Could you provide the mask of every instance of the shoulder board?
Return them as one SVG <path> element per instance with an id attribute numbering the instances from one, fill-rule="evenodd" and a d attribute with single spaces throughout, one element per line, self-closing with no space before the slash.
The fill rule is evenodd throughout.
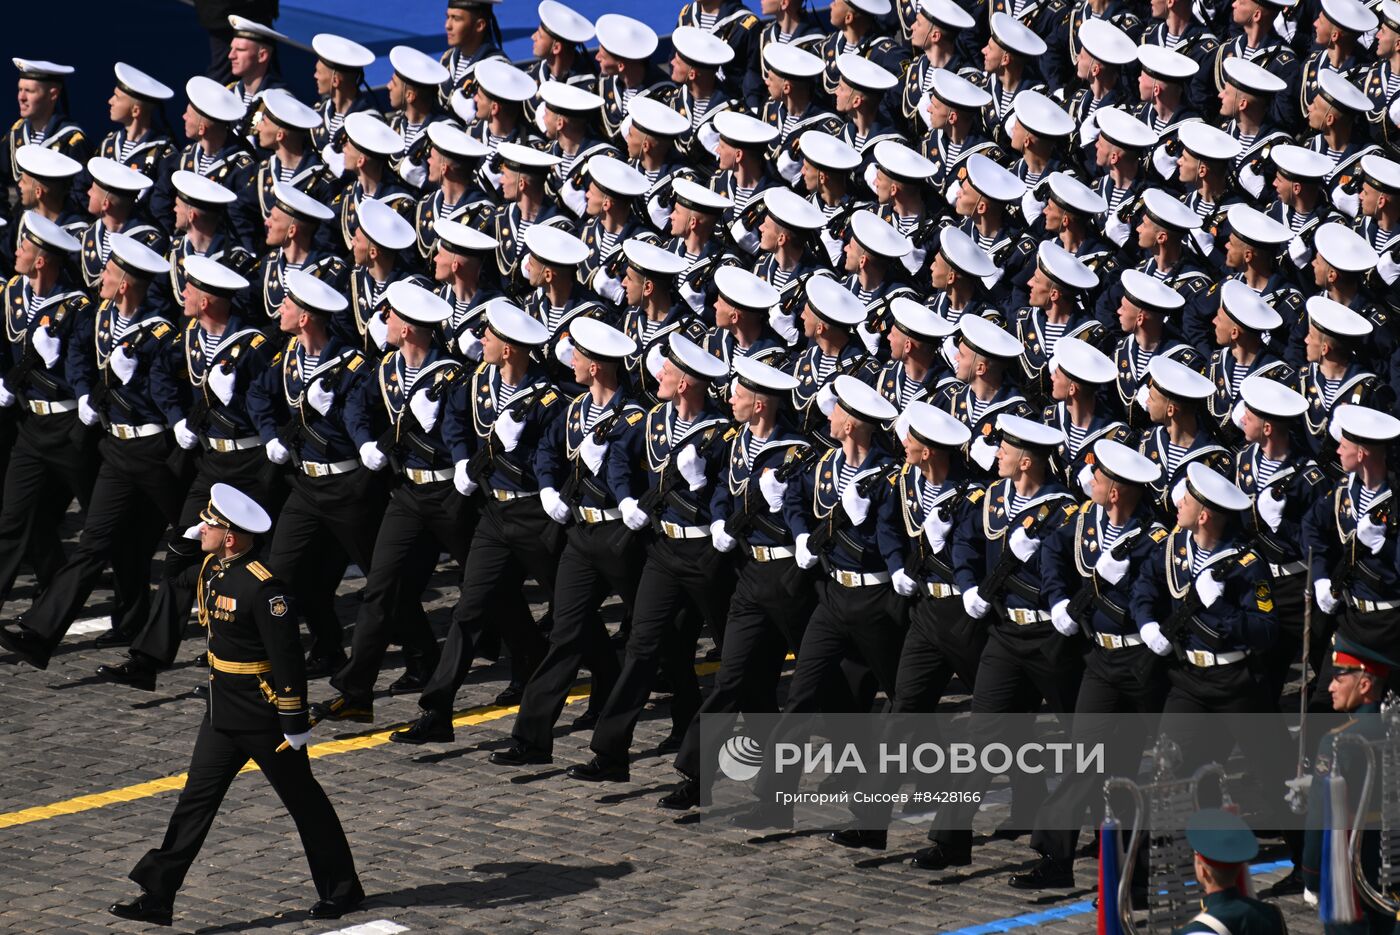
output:
<path id="1" fill-rule="evenodd" d="M 1244 552 L 1239 561 L 1240 566 L 1247 566 L 1258 560 L 1259 557 L 1257 553 L 1252 550 Z"/>
<path id="2" fill-rule="evenodd" d="M 722 441 L 730 441 L 739 434 L 739 428 L 731 426 L 722 437 Z"/>
<path id="3" fill-rule="evenodd" d="M 559 397 L 556 390 L 551 389 L 542 396 L 539 400 L 539 405 L 542 407 L 547 407 L 553 404 Z"/>
<path id="4" fill-rule="evenodd" d="M 751 29 L 758 24 L 758 19 L 751 14 L 746 16 L 741 23 L 741 28 L 748 30 Z"/>
<path id="5" fill-rule="evenodd" d="M 267 581 L 273 577 L 272 572 L 258 561 L 252 561 L 246 566 L 248 571 L 261 581 Z"/>
<path id="6" fill-rule="evenodd" d="M 284 355 L 284 351 L 278 351 L 271 360 L 271 364 L 275 366 L 281 363 L 283 359 Z"/>
<path id="7" fill-rule="evenodd" d="M 1153 528 L 1148 534 L 1154 543 L 1159 543 L 1166 539 L 1169 534 L 1168 530 L 1164 527 L 1159 525 Z"/>
<path id="8" fill-rule="evenodd" d="M 1076 514 L 1080 509 L 1080 504 L 1076 502 L 1071 502 L 1064 507 L 1065 518 L 1068 519 Z"/>
<path id="9" fill-rule="evenodd" d="M 979 488 L 972 491 L 968 496 L 968 501 L 974 504 L 980 501 L 985 496 L 986 492 L 985 488 Z"/>
<path id="10" fill-rule="evenodd" d="M 259 333 L 254 336 L 250 341 L 250 346 L 254 348 L 260 347 L 267 340 L 263 334 Z"/>
<path id="11" fill-rule="evenodd" d="M 361 353 L 357 351 L 348 359 L 345 365 L 347 369 L 353 372 L 365 363 L 365 357 Z"/>
<path id="12" fill-rule="evenodd" d="M 1325 476 L 1319 468 L 1315 467 L 1310 467 L 1304 471 L 1303 476 L 1304 480 L 1311 485 L 1315 486 L 1324 482 Z"/>
<path id="13" fill-rule="evenodd" d="M 626 421 L 628 425 L 635 425 L 644 418 L 646 414 L 645 411 L 639 409 L 628 413 L 626 417 Z"/>
<path id="14" fill-rule="evenodd" d="M 166 323 L 160 323 L 150 330 L 154 337 L 158 338 L 162 338 L 171 331 L 171 326 Z"/>

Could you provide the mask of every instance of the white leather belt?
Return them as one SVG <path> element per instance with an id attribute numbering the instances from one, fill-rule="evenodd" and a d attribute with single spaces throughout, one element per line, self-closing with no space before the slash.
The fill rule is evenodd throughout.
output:
<path id="1" fill-rule="evenodd" d="M 77 410 L 77 400 L 67 400 L 51 402 L 42 400 L 27 400 L 27 406 L 32 413 L 40 415 L 48 415 L 65 413 Z"/>
<path id="2" fill-rule="evenodd" d="M 754 560 L 760 562 L 766 562 L 795 557 L 795 548 L 786 546 L 749 546 L 749 552 Z"/>
<path id="3" fill-rule="evenodd" d="M 245 450 L 261 447 L 262 443 L 259 437 L 254 436 L 235 439 L 213 438 L 207 439 L 209 445 L 212 450 L 222 453 Z"/>
<path id="4" fill-rule="evenodd" d="M 405 468 L 404 475 L 411 483 L 418 485 L 451 480 L 455 471 L 451 468 L 435 471 Z"/>
<path id="5" fill-rule="evenodd" d="M 301 471 L 312 478 L 344 474 L 352 471 L 359 467 L 359 461 L 353 458 L 337 462 L 325 463 L 302 460 Z"/>
<path id="6" fill-rule="evenodd" d="M 537 491 L 515 492 L 502 490 L 491 488 L 489 492 L 490 497 L 495 500 L 501 502 L 507 502 L 519 499 L 534 497 L 539 495 Z"/>
<path id="7" fill-rule="evenodd" d="M 662 532 L 666 537 L 674 539 L 689 539 L 704 538 L 710 535 L 709 529 L 701 526 L 687 526 L 664 521 L 661 524 Z"/>
<path id="8" fill-rule="evenodd" d="M 1284 564 L 1279 564 L 1269 563 L 1272 575 L 1275 578 L 1294 575 L 1302 572 L 1306 570 L 1306 563 L 1301 560 Z"/>
<path id="9" fill-rule="evenodd" d="M 1132 635 L 1122 636 L 1115 634 L 1095 633 L 1093 637 L 1095 643 L 1103 649 L 1114 650 L 1143 645 L 1144 641 L 1140 635 Z"/>
<path id="10" fill-rule="evenodd" d="M 1243 651 L 1235 651 L 1223 653 L 1215 653 L 1199 650 L 1187 650 L 1184 654 L 1186 661 L 1195 667 L 1211 667 L 1232 664 L 1246 660 L 1247 653 Z"/>
<path id="11" fill-rule="evenodd" d="M 1007 608 L 1007 619 L 1016 625 L 1024 626 L 1051 620 L 1051 614 L 1047 611 L 1024 608 Z"/>
<path id="12" fill-rule="evenodd" d="M 960 595 L 961 591 L 957 586 L 940 582 L 926 582 L 925 587 L 928 594 L 935 598 L 945 598 Z"/>
<path id="13" fill-rule="evenodd" d="M 1353 608 L 1363 613 L 1392 610 L 1400 607 L 1400 601 L 1371 601 L 1355 598 L 1351 598 L 1350 602 Z"/>
<path id="14" fill-rule="evenodd" d="M 125 440 L 156 435 L 165 431 L 165 426 L 161 424 L 144 424 L 136 425 L 112 423 L 108 428 L 109 433 L 116 438 Z"/>
<path id="15" fill-rule="evenodd" d="M 616 508 L 604 509 L 583 506 L 575 507 L 576 518 L 581 522 L 592 525 L 621 519 L 621 510 Z"/>
<path id="16" fill-rule="evenodd" d="M 830 574 L 833 581 L 844 587 L 851 588 L 884 584 L 890 582 L 891 576 L 888 572 L 870 573 L 865 574 L 841 569 L 831 569 Z"/>

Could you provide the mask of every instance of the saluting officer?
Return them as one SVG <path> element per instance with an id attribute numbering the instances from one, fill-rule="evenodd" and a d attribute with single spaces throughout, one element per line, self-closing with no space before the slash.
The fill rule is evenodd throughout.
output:
<path id="1" fill-rule="evenodd" d="M 305 747 L 310 737 L 306 699 L 306 679 L 300 651 L 295 610 L 281 580 L 259 560 L 254 538 L 271 529 L 271 518 L 255 501 L 232 486 L 217 484 L 211 488 L 197 528 L 204 562 L 182 573 L 197 590 L 199 621 L 206 630 L 210 676 L 207 708 L 191 758 L 188 778 L 173 812 L 162 845 L 146 853 L 129 875 L 143 890 L 133 901 L 113 904 L 108 911 L 120 918 L 170 926 L 174 899 L 203 844 L 230 784 L 250 758 L 263 772 L 295 822 L 319 897 L 308 913 L 313 919 L 336 919 L 358 908 L 365 896 L 340 821 L 325 792 L 312 775 Z"/>

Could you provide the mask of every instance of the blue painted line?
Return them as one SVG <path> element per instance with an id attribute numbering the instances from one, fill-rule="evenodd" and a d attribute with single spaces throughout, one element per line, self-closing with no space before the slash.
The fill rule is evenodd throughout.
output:
<path id="1" fill-rule="evenodd" d="M 1094 914 L 1097 910 L 1092 900 L 1085 900 L 1033 913 L 1029 913 L 957 929 L 945 931 L 942 935 L 988 935 L 1041 925 L 1071 917 Z M 1292 869 L 1293 865 L 1288 859 L 1251 865 L 1251 875 L 1257 875 Z"/>

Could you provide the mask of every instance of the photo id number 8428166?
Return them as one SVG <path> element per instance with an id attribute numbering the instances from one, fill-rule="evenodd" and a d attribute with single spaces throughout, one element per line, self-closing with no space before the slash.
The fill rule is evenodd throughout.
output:
<path id="1" fill-rule="evenodd" d="M 931 804 L 969 803 L 980 803 L 983 794 L 979 791 L 936 790 L 938 791 L 915 791 L 910 794 L 910 798 L 914 803 Z"/>

